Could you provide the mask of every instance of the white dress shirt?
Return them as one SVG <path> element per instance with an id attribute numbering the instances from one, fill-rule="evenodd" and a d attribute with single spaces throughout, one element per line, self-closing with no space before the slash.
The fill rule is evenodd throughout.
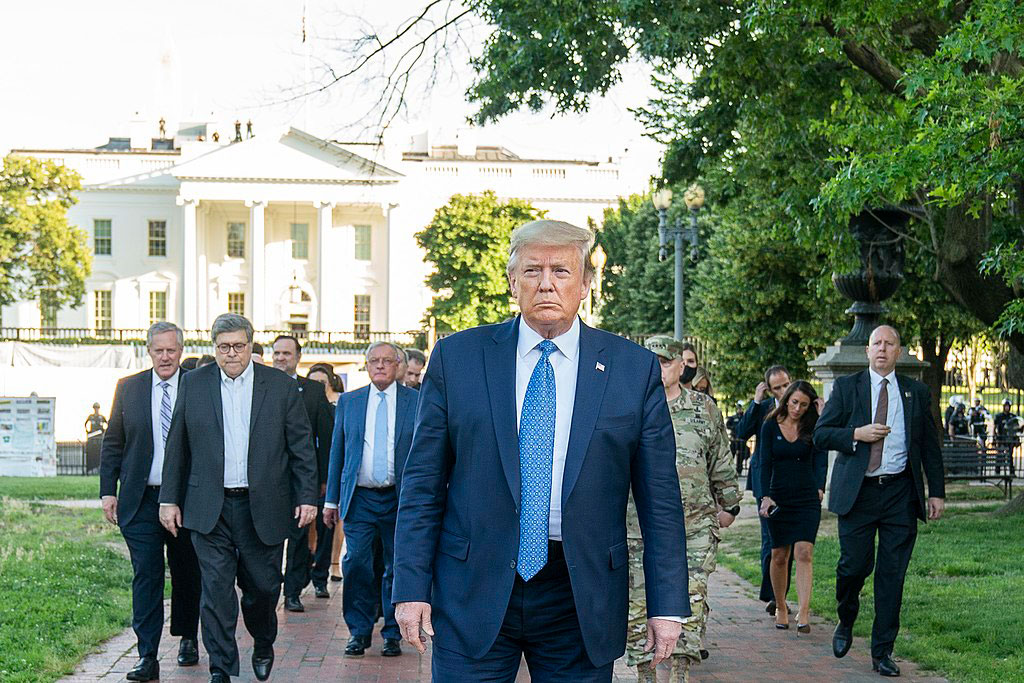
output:
<path id="1" fill-rule="evenodd" d="M 254 370 L 252 360 L 244 370 L 235 380 L 230 378 L 220 369 L 220 388 L 223 412 L 224 432 L 224 478 L 223 487 L 228 488 L 245 488 L 249 486 L 247 473 L 250 427 L 252 406 Z"/>
<path id="2" fill-rule="evenodd" d="M 905 470 L 907 458 L 907 442 L 904 418 L 904 408 L 895 370 L 884 377 L 869 368 L 869 375 L 871 386 L 871 399 L 870 416 L 873 422 L 881 389 L 881 379 L 887 379 L 888 409 L 885 423 L 891 430 L 884 440 L 880 468 L 865 474 L 869 477 L 883 475 L 897 474 Z"/>
<path id="3" fill-rule="evenodd" d="M 364 430 L 363 451 L 357 479 L 357 486 L 372 488 L 380 488 L 395 485 L 394 462 L 395 430 L 397 402 L 397 383 L 393 382 L 384 391 L 387 408 L 388 434 L 387 441 L 387 479 L 386 483 L 377 482 L 373 477 L 376 417 L 380 400 L 380 390 L 370 383 L 365 417 Z"/>
<path id="4" fill-rule="evenodd" d="M 578 370 L 580 339 L 580 324 L 578 316 L 568 331 L 550 340 L 559 349 L 548 357 L 554 371 L 556 399 L 555 434 L 553 452 L 548 531 L 549 539 L 561 541 L 561 499 L 563 474 L 573 412 Z M 525 319 L 520 320 L 516 360 L 516 413 L 518 430 L 527 388 L 532 374 L 542 354 L 538 346 L 544 338 L 530 327 Z"/>
<path id="5" fill-rule="evenodd" d="M 152 463 L 147 482 L 151 486 L 160 486 L 162 481 L 162 471 L 165 449 L 163 437 L 161 418 L 161 408 L 163 397 L 163 389 L 160 385 L 164 382 L 154 370 L 152 374 L 151 405 L 151 422 L 154 446 Z M 167 380 L 172 413 L 175 405 L 180 374 L 180 368 Z"/>

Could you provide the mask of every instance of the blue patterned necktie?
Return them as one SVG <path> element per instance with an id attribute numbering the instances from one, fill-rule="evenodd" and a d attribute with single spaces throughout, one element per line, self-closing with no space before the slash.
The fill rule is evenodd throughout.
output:
<path id="1" fill-rule="evenodd" d="M 163 446 L 166 447 L 166 443 L 169 431 L 172 411 L 169 393 L 169 383 L 163 380 L 159 385 L 163 391 L 161 402 L 160 410 L 161 430 L 162 434 Z"/>
<path id="2" fill-rule="evenodd" d="M 544 340 L 538 345 L 541 354 L 529 381 L 521 412 L 519 438 L 521 485 L 520 539 L 517 566 L 518 574 L 527 582 L 536 575 L 547 562 L 548 524 L 556 414 L 556 390 L 554 372 L 549 357 L 557 348 L 551 340 Z"/>
<path id="3" fill-rule="evenodd" d="M 387 396 L 385 392 L 379 392 L 380 401 L 377 407 L 374 426 L 373 471 L 373 478 L 378 485 L 383 486 L 387 483 L 388 465 L 388 413 Z"/>

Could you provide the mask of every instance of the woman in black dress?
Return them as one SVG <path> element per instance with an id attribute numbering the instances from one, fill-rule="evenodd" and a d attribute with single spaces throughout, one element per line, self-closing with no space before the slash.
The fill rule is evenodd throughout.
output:
<path id="1" fill-rule="evenodd" d="M 812 434 L 821 408 L 814 388 L 804 380 L 792 383 L 776 408 L 766 419 L 760 432 L 762 490 L 768 492 L 761 500 L 760 514 L 767 518 L 772 542 L 770 574 L 776 602 L 776 628 L 789 629 L 789 615 L 785 595 L 790 553 L 795 552 L 796 580 L 799 609 L 797 617 L 798 633 L 809 633 L 809 606 L 811 594 L 813 566 L 813 548 L 820 521 L 827 468 L 827 452 L 813 447 Z"/>

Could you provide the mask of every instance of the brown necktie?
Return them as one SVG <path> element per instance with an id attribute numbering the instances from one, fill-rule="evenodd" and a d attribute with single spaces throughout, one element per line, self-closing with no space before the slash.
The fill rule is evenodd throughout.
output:
<path id="1" fill-rule="evenodd" d="M 877 424 L 886 424 L 887 420 L 888 406 L 888 380 L 883 378 L 881 381 L 878 400 L 873 422 Z M 872 472 L 876 470 L 881 466 L 884 438 L 870 444 L 870 450 L 869 461 L 867 472 Z"/>

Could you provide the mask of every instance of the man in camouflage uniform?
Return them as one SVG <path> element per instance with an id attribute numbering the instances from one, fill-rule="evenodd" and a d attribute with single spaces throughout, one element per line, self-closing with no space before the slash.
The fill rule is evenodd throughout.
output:
<path id="1" fill-rule="evenodd" d="M 655 336 L 647 340 L 646 347 L 658 355 L 676 439 L 676 462 L 685 514 L 691 615 L 683 620 L 683 631 L 671 658 L 671 680 L 687 681 L 690 663 L 701 661 L 700 652 L 708 615 L 707 596 L 708 577 L 715 568 L 720 527 L 730 525 L 738 512 L 742 493 L 739 488 L 730 450 L 730 442 L 721 413 L 708 395 L 682 388 L 686 375 L 681 359 L 682 343 L 667 336 Z M 634 506 L 631 500 L 627 512 L 627 538 L 630 568 L 629 615 L 627 639 L 627 658 L 629 665 L 637 667 L 638 680 L 647 683 L 656 681 L 651 665 L 652 653 L 643 650 L 646 633 L 646 600 L 642 565 L 643 543 Z"/>

